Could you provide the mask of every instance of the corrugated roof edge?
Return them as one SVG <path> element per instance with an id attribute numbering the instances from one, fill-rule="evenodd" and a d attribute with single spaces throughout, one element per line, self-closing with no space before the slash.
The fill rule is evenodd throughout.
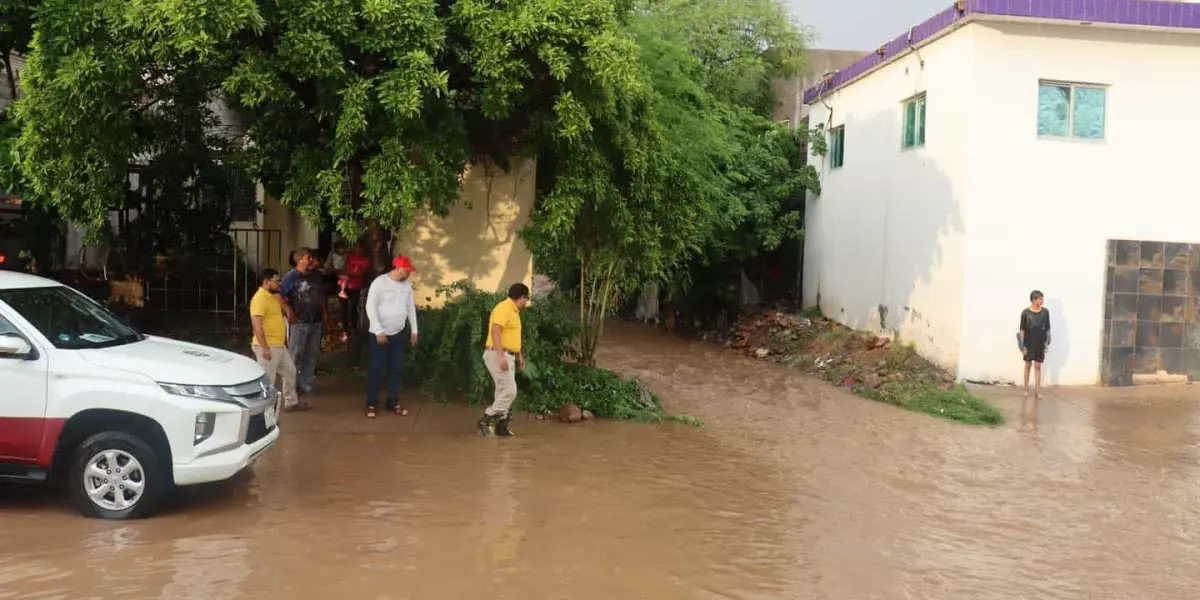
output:
<path id="1" fill-rule="evenodd" d="M 1120 25 L 1183 29 L 1200 29 L 1200 4 L 1146 0 L 960 0 L 954 5 L 885 44 L 859 61 L 827 78 L 819 85 L 805 91 L 803 102 L 809 105 L 823 95 L 843 87 L 907 52 L 910 48 L 938 35 L 973 15 L 983 15 L 1081 23 L 1102 23 Z"/>

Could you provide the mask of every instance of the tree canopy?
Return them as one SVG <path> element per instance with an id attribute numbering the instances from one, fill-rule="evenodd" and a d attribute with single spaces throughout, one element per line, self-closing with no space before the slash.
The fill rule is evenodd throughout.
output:
<path id="1" fill-rule="evenodd" d="M 526 236 L 543 268 L 562 281 L 578 281 L 581 297 L 583 356 L 590 361 L 607 313 L 627 294 L 650 282 L 685 278 L 694 262 L 753 255 L 799 237 L 804 189 L 817 187 L 816 172 L 804 166 L 792 131 L 771 122 L 771 79 L 796 74 L 804 65 L 804 36 L 777 0 L 640 0 L 623 27 L 627 36 L 636 42 L 644 81 L 644 111 L 616 114 L 578 143 L 547 147 L 538 166 L 544 189 Z"/>
<path id="2" fill-rule="evenodd" d="M 17 150 L 29 200 L 55 208 L 68 220 L 101 228 L 112 208 L 150 202 L 164 215 L 196 215 L 204 210 L 205 190 L 228 189 L 244 175 L 261 180 L 269 193 L 315 222 L 327 214 L 346 237 L 370 231 L 375 240 L 424 209 L 443 215 L 458 200 L 460 179 L 468 162 L 526 155 L 538 158 L 538 196 L 532 222 L 523 233 L 541 270 L 560 276 L 578 275 L 585 318 L 584 360 L 590 359 L 604 315 L 620 297 L 644 283 L 682 271 L 697 257 L 753 252 L 799 235 L 799 213 L 787 202 L 816 181 L 800 165 L 791 133 L 770 123 L 770 79 L 796 73 L 803 65 L 804 37 L 777 0 L 132 0 L 39 0 L 18 113 L 22 131 Z M 150 183 L 149 190 L 130 192 L 130 170 Z M 156 228 L 168 232 L 181 224 L 162 216 Z M 0 0 L 30 7 L 33 0 Z M 0 26 L 0 52 L 8 34 Z"/>

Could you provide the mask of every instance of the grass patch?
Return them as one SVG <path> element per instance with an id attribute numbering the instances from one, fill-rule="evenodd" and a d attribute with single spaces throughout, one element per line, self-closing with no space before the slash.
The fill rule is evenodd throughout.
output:
<path id="1" fill-rule="evenodd" d="M 665 421 L 674 423 L 694 428 L 704 428 L 704 422 L 699 418 L 688 415 L 669 415 L 665 417 Z"/>
<path id="2" fill-rule="evenodd" d="M 916 412 L 969 425 L 999 426 L 1005 422 L 1003 413 L 988 402 L 972 394 L 945 371 L 919 355 L 911 346 L 892 343 L 878 345 L 881 341 L 871 335 L 839 327 L 817 336 L 809 346 L 808 355 L 820 357 L 812 364 L 832 383 L 846 387 L 860 396 Z"/>
<path id="3" fill-rule="evenodd" d="M 965 424 L 996 426 L 1003 424 L 1005 420 L 1003 413 L 986 401 L 973 395 L 961 383 L 946 390 L 927 382 L 902 382 L 886 382 L 878 388 L 855 390 L 863 397 L 893 405 L 912 411 Z"/>

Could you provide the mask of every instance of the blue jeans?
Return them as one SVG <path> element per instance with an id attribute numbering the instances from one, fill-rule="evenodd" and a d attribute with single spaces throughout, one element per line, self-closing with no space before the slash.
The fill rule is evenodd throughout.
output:
<path id="1" fill-rule="evenodd" d="M 287 345 L 297 369 L 296 388 L 303 393 L 311 393 L 313 389 L 316 364 L 321 350 L 322 329 L 322 322 L 314 323 L 297 323 L 289 325 L 289 331 Z"/>
<path id="2" fill-rule="evenodd" d="M 408 344 L 408 340 L 404 331 L 387 337 L 387 344 L 380 344 L 374 335 L 369 339 L 369 363 L 367 397 L 367 407 L 376 408 L 378 401 L 378 396 L 386 372 L 387 380 L 386 405 L 389 410 L 394 410 L 398 405 L 398 398 L 402 382 L 403 363 Z"/>

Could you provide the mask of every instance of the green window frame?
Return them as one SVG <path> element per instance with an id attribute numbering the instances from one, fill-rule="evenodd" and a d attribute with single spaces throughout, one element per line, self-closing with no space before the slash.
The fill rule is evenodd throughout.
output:
<path id="1" fill-rule="evenodd" d="M 926 95 L 922 93 L 903 101 L 903 117 L 902 148 L 907 149 L 925 145 L 926 133 Z"/>
<path id="2" fill-rule="evenodd" d="M 837 169 L 844 166 L 845 126 L 839 126 L 830 129 L 829 133 L 828 152 L 830 160 L 830 169 Z"/>
<path id="3" fill-rule="evenodd" d="M 1039 82 L 1037 108 L 1037 132 L 1039 137 L 1050 138 L 1066 138 L 1091 141 L 1102 141 L 1106 139 L 1107 101 L 1107 87 L 1102 85 L 1043 80 Z"/>

